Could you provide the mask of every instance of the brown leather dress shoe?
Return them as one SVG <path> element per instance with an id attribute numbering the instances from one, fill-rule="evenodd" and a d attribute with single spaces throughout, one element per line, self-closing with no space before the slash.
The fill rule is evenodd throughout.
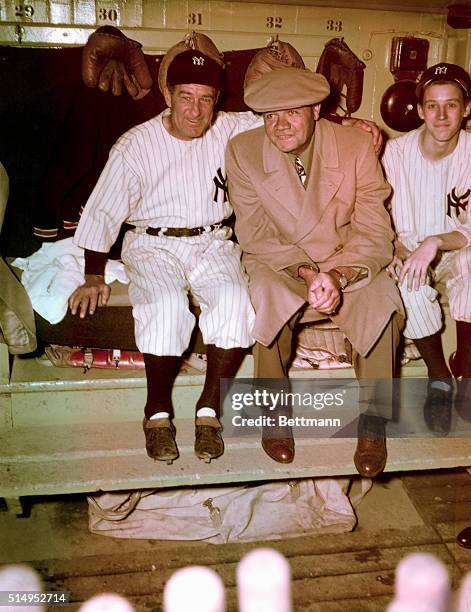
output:
<path id="1" fill-rule="evenodd" d="M 194 450 L 196 457 L 203 460 L 208 464 L 213 459 L 220 457 L 224 452 L 224 443 L 221 433 L 222 427 L 218 419 L 214 417 L 197 417 L 195 423 L 195 439 Z"/>
<path id="2" fill-rule="evenodd" d="M 385 420 L 378 417 L 365 415 L 360 415 L 358 430 L 358 439 L 356 451 L 354 455 L 354 464 L 359 474 L 364 477 L 373 478 L 382 473 L 386 465 L 387 459 L 386 439 L 385 430 Z"/>
<path id="3" fill-rule="evenodd" d="M 267 425 L 262 427 L 262 433 L 261 444 L 263 449 L 268 455 L 272 459 L 280 463 L 290 463 L 293 461 L 295 454 L 295 446 L 291 427 L 286 425 L 281 426 L 277 425 L 269 426 Z M 273 416 L 278 419 L 278 412 Z"/>
<path id="4" fill-rule="evenodd" d="M 280 463 L 290 463 L 294 460 L 295 453 L 294 439 L 288 438 L 275 439 L 270 437 L 266 438 L 262 438 L 261 443 L 263 449 L 271 458 Z"/>
<path id="5" fill-rule="evenodd" d="M 164 461 L 169 465 L 178 458 L 179 454 L 175 439 L 175 428 L 169 419 L 155 419 L 153 420 L 144 418 L 143 422 L 143 426 L 146 442 L 146 450 L 149 457 L 155 460 Z"/>
<path id="6" fill-rule="evenodd" d="M 471 549 L 471 526 L 469 526 L 461 531 L 458 535 L 456 539 L 457 543 L 461 546 L 468 549 Z"/>

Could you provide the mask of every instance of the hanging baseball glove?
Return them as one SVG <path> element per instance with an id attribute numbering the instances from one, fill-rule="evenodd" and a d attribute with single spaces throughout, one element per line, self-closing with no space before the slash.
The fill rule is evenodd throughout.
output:
<path id="1" fill-rule="evenodd" d="M 142 51 L 142 45 L 136 41 L 128 38 L 118 29 L 112 26 L 104 26 L 96 30 L 89 38 L 82 52 L 82 77 L 86 87 L 98 87 L 103 91 L 111 90 L 114 96 L 119 96 L 122 92 L 123 84 L 131 97 L 136 100 L 144 97 L 152 87 L 153 82 Z"/>
<path id="2" fill-rule="evenodd" d="M 250 82 L 256 80 L 269 71 L 280 68 L 287 67 L 306 68 L 302 58 L 295 48 L 291 44 L 279 40 L 277 35 L 269 43 L 265 48 L 258 51 L 251 61 L 245 74 L 244 87 Z"/>
<path id="3" fill-rule="evenodd" d="M 328 112 L 335 112 L 339 105 L 343 107 L 341 100 L 343 88 L 346 86 L 347 91 L 345 96 L 346 100 L 346 113 L 348 117 L 357 110 L 361 104 L 363 85 L 363 72 L 366 66 L 351 50 L 342 38 L 334 38 L 327 43 L 320 58 L 316 71 L 325 76 L 329 83 L 331 88 L 331 93 L 329 97 L 323 105 L 324 109 Z"/>
<path id="4" fill-rule="evenodd" d="M 199 32 L 192 31 L 187 34 L 184 39 L 169 49 L 163 58 L 159 67 L 158 82 L 160 91 L 162 92 L 167 83 L 167 71 L 170 64 L 175 57 L 180 53 L 189 49 L 197 50 L 212 58 L 222 66 L 224 66 L 223 56 L 209 37 Z"/>

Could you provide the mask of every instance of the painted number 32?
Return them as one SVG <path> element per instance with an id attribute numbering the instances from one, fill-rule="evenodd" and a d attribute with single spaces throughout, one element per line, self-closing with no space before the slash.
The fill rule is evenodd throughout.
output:
<path id="1" fill-rule="evenodd" d="M 329 31 L 334 31 L 339 32 L 343 30 L 343 24 L 341 20 L 336 20 L 328 19 L 326 23 L 326 29 Z"/>
<path id="2" fill-rule="evenodd" d="M 270 16 L 266 18 L 266 27 L 270 29 L 273 28 L 282 28 L 282 17 L 274 17 Z"/>

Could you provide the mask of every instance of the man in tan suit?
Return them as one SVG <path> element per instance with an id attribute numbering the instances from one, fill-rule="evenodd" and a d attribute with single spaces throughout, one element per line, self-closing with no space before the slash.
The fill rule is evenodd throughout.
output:
<path id="1" fill-rule="evenodd" d="M 237 136 L 230 142 L 226 157 L 230 199 L 236 214 L 236 234 L 244 252 L 243 260 L 250 278 L 250 290 L 256 316 L 253 334 L 257 342 L 255 349 L 255 378 L 278 379 L 286 377 L 291 360 L 293 329 L 309 303 L 318 318 L 331 318 L 352 343 L 354 368 L 359 379 L 389 379 L 393 378 L 403 312 L 398 291 L 384 270 L 392 258 L 393 233 L 384 203 L 390 189 L 383 176 L 369 135 L 319 119 L 320 103 L 329 94 L 329 85 L 323 76 L 304 69 L 284 68 L 266 74 L 246 86 L 245 101 L 254 110 L 263 114 L 264 126 Z M 367 413 L 360 416 L 355 464 L 360 474 L 373 477 L 383 470 L 386 462 L 385 417 L 375 406 L 372 394 Z M 276 461 L 287 463 L 294 459 L 294 444 L 290 427 L 263 430 L 262 447 Z"/>

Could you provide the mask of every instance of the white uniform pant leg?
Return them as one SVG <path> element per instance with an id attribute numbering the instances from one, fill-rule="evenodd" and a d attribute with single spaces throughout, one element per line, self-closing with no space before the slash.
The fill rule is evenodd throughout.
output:
<path id="1" fill-rule="evenodd" d="M 442 314 L 440 305 L 438 301 L 438 293 L 430 284 L 421 285 L 418 290 L 407 291 L 407 276 L 399 288 L 406 311 L 406 323 L 404 331 L 404 336 L 410 339 L 423 338 L 434 334 L 440 330 L 442 326 Z"/>
<path id="2" fill-rule="evenodd" d="M 453 320 L 458 321 L 471 322 L 471 247 L 467 247 L 451 252 L 445 254 L 437 269 L 437 273 L 443 274 L 443 280 L 445 283 L 450 309 L 450 313 Z"/>
<path id="3" fill-rule="evenodd" d="M 132 247 L 123 251 L 123 261 L 125 262 L 130 280 L 129 295 L 133 308 L 133 315 L 135 322 L 135 335 L 136 343 L 140 351 L 160 356 L 179 356 L 187 349 L 195 323 L 195 316 L 189 311 L 188 296 L 188 286 L 182 265 L 177 256 L 169 250 L 162 248 L 160 237 L 152 243 L 153 237 L 142 236 L 132 242 Z"/>
<path id="4" fill-rule="evenodd" d="M 255 314 L 250 299 L 247 278 L 241 264 L 241 252 L 240 247 L 231 241 L 208 237 L 207 247 L 202 250 L 199 262 L 188 277 L 192 292 L 199 302 L 201 309 L 199 320 L 199 326 L 205 343 L 215 345 L 220 348 L 228 349 L 238 347 L 246 348 L 254 343 L 251 332 L 254 324 Z"/>

